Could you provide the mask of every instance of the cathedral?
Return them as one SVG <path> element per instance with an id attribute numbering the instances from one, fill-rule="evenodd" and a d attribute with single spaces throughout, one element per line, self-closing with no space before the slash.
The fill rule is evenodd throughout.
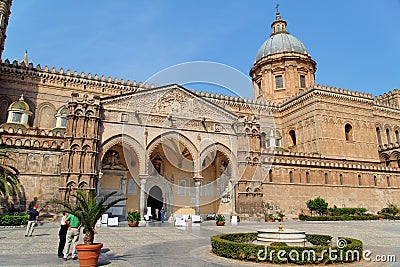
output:
<path id="1" fill-rule="evenodd" d="M 215 93 L 191 91 L 177 84 L 157 85 L 38 65 L 34 66 L 26 54 L 20 62 L 1 58 L 0 73 L 0 141 L 15 148 L 9 154 L 16 162 L 10 162 L 20 171 L 21 193 L 12 201 L 24 208 L 34 197 L 42 204 L 53 198 L 68 199 L 77 189 L 95 190 L 99 197 L 113 191 L 127 198 L 109 211 L 112 216 L 125 217 L 129 209 L 138 209 L 143 213 L 150 206 L 152 211 L 165 207 L 168 214 L 191 212 L 198 214 L 236 214 L 242 217 L 260 217 L 267 209 L 284 211 L 287 217 L 297 217 L 300 212 L 307 212 L 305 201 L 320 196 L 332 206 L 345 207 L 363 207 L 373 213 L 390 203 L 400 203 L 400 93 L 397 89 L 376 97 L 371 94 L 315 84 L 316 63 L 300 40 L 289 33 L 287 23 L 277 10 L 276 19 L 271 23 L 271 35 L 261 46 L 256 54 L 254 63 L 249 73 L 253 82 L 254 98 L 248 99 Z M 12 0 L 0 0 L 0 57 L 3 52 Z"/>

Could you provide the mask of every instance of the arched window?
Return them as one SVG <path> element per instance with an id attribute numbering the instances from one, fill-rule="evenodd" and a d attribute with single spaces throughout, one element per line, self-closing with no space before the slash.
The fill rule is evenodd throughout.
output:
<path id="1" fill-rule="evenodd" d="M 66 128 L 68 112 L 68 110 L 67 106 L 64 106 L 60 108 L 55 116 L 56 118 L 56 128 Z"/>
<path id="2" fill-rule="evenodd" d="M 339 179 L 340 177 L 340 185 L 343 185 L 343 174 L 340 174 Z"/>
<path id="3" fill-rule="evenodd" d="M 359 186 L 362 186 L 362 180 L 361 175 L 358 175 L 358 180 Z"/>
<path id="4" fill-rule="evenodd" d="M 310 176 L 309 172 L 306 172 L 306 183 L 310 183 Z"/>
<path id="5" fill-rule="evenodd" d="M 272 171 L 270 168 L 269 173 L 269 182 L 273 182 L 273 178 Z"/>
<path id="6" fill-rule="evenodd" d="M 291 170 L 289 173 L 289 182 L 292 183 L 293 183 L 293 173 Z"/>
<path id="7" fill-rule="evenodd" d="M 379 146 L 380 145 L 382 145 L 382 141 L 380 129 L 378 126 L 376 129 L 377 138 Z"/>
<path id="8" fill-rule="evenodd" d="M 387 181 L 387 186 L 390 187 L 391 186 L 390 181 L 390 177 L 388 176 L 386 177 Z"/>
<path id="9" fill-rule="evenodd" d="M 345 127 L 345 135 L 346 141 L 352 141 L 353 139 L 352 126 L 350 124 L 346 124 Z"/>
<path id="10" fill-rule="evenodd" d="M 280 89 L 284 88 L 283 80 L 283 76 L 281 75 L 276 75 L 275 78 L 276 89 Z"/>
<path id="11" fill-rule="evenodd" d="M 289 133 L 289 142 L 290 146 L 296 146 L 296 134 L 294 130 L 290 130 Z"/>
<path id="12" fill-rule="evenodd" d="M 399 145 L 400 143 L 400 138 L 399 131 L 397 130 L 395 130 L 396 141 Z"/>
<path id="13" fill-rule="evenodd" d="M 325 178 L 325 184 L 328 184 L 329 180 L 328 182 L 328 175 L 326 172 L 324 176 Z"/>
<path id="14" fill-rule="evenodd" d="M 378 177 L 374 176 L 374 186 L 377 186 L 377 178 Z"/>
<path id="15" fill-rule="evenodd" d="M 306 88 L 305 76 L 304 75 L 300 75 L 300 88 L 304 89 L 305 88 Z"/>
<path id="16" fill-rule="evenodd" d="M 387 140 L 387 144 L 390 144 L 391 143 L 390 132 L 389 128 L 387 128 L 386 131 Z"/>

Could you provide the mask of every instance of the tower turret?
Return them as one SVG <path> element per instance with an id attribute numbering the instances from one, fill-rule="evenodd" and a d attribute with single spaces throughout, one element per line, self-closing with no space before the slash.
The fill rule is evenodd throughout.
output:
<path id="1" fill-rule="evenodd" d="M 6 32 L 8 24 L 9 17 L 11 13 L 11 10 L 12 0 L 0 0 L 0 59 L 2 59 L 2 55 L 4 48 L 6 36 Z"/>

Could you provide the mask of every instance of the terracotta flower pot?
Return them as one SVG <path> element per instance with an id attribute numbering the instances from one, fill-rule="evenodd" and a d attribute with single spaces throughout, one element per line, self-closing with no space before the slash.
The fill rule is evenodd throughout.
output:
<path id="1" fill-rule="evenodd" d="M 128 226 L 133 227 L 137 227 L 139 224 L 139 222 L 128 222 Z"/>
<path id="2" fill-rule="evenodd" d="M 95 243 L 91 245 L 80 244 L 76 245 L 76 248 L 78 252 L 78 257 L 80 266 L 96 266 L 97 264 L 100 253 L 103 246 L 103 243 Z"/>
<path id="3" fill-rule="evenodd" d="M 225 222 L 221 221 L 223 222 L 216 222 L 216 225 L 219 226 L 224 226 Z"/>

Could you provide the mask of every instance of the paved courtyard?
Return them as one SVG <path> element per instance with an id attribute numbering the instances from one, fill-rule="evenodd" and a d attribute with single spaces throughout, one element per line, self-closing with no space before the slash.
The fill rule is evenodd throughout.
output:
<path id="1" fill-rule="evenodd" d="M 146 226 L 133 228 L 128 227 L 126 222 L 117 227 L 100 227 L 94 241 L 104 243 L 98 266 L 230 266 L 234 265 L 241 266 L 270 266 L 266 264 L 255 264 L 225 259 L 210 254 L 210 236 L 221 233 L 240 232 L 250 232 L 262 228 L 277 228 L 279 223 L 240 223 L 236 225 L 226 225 L 222 227 L 216 227 L 213 221 L 209 221 L 197 226 L 182 228 L 174 227 L 169 223 L 162 224 L 158 222 L 150 223 Z M 57 257 L 58 235 L 58 224 L 48 222 L 36 227 L 32 237 L 24 237 L 25 228 L 0 228 L 0 266 L 79 266 L 78 260 L 63 261 Z M 283 227 L 304 230 L 308 233 L 328 233 L 334 237 L 345 236 L 361 239 L 364 243 L 364 248 L 373 251 L 372 258 L 376 255 L 396 255 L 397 263 L 360 262 L 349 266 L 400 266 L 400 222 L 388 221 L 344 222 L 310 222 L 288 221 L 283 223 Z"/>

